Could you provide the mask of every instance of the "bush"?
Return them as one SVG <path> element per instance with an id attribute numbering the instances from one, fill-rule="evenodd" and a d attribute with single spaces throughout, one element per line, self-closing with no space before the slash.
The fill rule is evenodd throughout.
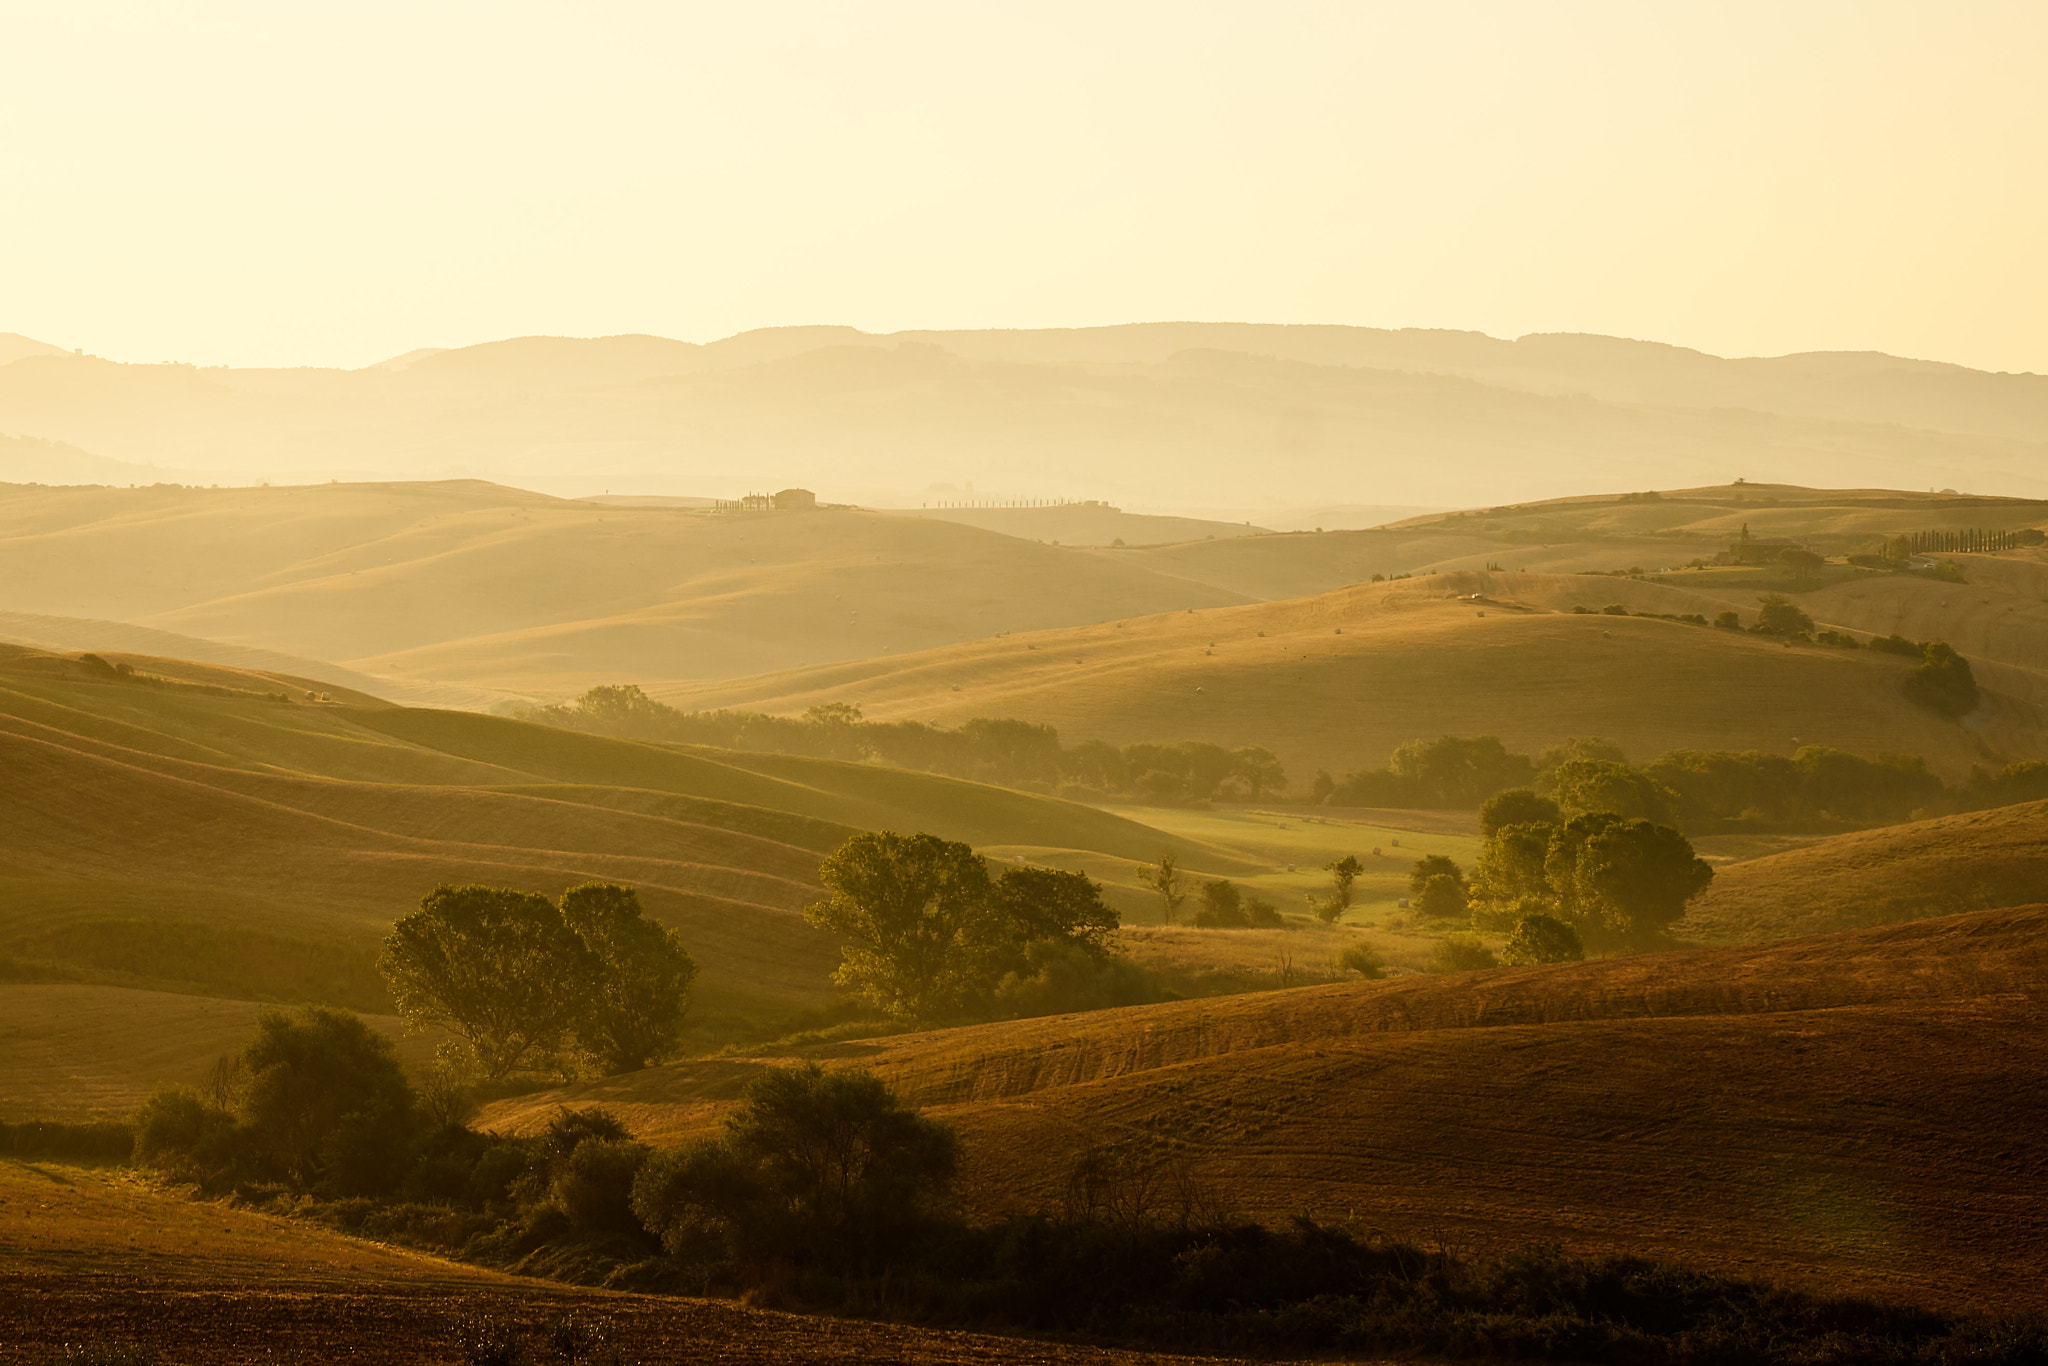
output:
<path id="1" fill-rule="evenodd" d="M 1958 718 L 1975 709 L 1979 701 L 1979 690 L 1968 662 L 1944 642 L 1934 641 L 1924 645 L 1922 664 L 1908 674 L 1902 686 L 1909 699 L 1950 718 Z"/>
<path id="2" fill-rule="evenodd" d="M 75 1123 L 32 1120 L 13 1123 L 0 1122 L 0 1155 L 21 1158 L 49 1158 L 121 1162 L 132 1157 L 136 1133 L 131 1125 L 110 1121 Z"/>
<path id="3" fill-rule="evenodd" d="M 587 1237 L 635 1236 L 643 1230 L 630 1205 L 635 1182 L 651 1153 L 645 1145 L 620 1139 L 593 1139 L 579 1143 L 562 1163 L 550 1186 L 551 1201 L 566 1217 L 576 1232 Z"/>
<path id="4" fill-rule="evenodd" d="M 247 1145 L 233 1115 L 188 1087 L 168 1087 L 155 1092 L 136 1115 L 133 1154 L 136 1161 L 181 1179 L 209 1181 L 237 1174 L 245 1164 Z"/>
<path id="5" fill-rule="evenodd" d="M 1468 897 L 1466 888 L 1460 879 L 1450 874 L 1438 873 L 1429 878 L 1418 895 L 1412 899 L 1412 908 L 1418 916 L 1434 919 L 1463 918 L 1468 912 Z"/>
<path id="6" fill-rule="evenodd" d="M 1336 959 L 1336 966 L 1341 970 L 1356 973 L 1366 979 L 1381 979 L 1384 975 L 1384 960 L 1381 954 L 1370 945 L 1363 942 L 1354 942 L 1343 950 Z"/>
<path id="7" fill-rule="evenodd" d="M 1810 616 L 1781 594 L 1770 594 L 1761 598 L 1756 631 L 1762 634 L 1777 635 L 1792 635 L 1813 631 L 1814 623 Z"/>
<path id="8" fill-rule="evenodd" d="M 1492 951 L 1486 948 L 1475 935 L 1467 933 L 1447 936 L 1439 941 L 1425 965 L 1425 971 L 1433 973 L 1450 973 L 1490 969 L 1498 967 L 1499 963 Z"/>
<path id="9" fill-rule="evenodd" d="M 1584 959 L 1584 950 L 1579 935 L 1569 924 L 1545 914 L 1524 915 L 1516 925 L 1502 951 L 1501 962 L 1510 966 L 1550 964 Z"/>

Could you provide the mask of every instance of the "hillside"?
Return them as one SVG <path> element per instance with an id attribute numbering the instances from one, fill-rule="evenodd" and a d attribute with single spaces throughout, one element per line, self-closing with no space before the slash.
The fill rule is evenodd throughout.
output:
<path id="1" fill-rule="evenodd" d="M 438 685 L 535 694 L 574 694 L 595 683 L 627 677 L 649 683 L 739 674 L 918 649 L 985 635 L 1244 600 L 1143 566 L 945 522 L 853 511 L 718 517 L 687 509 L 603 507 L 467 481 L 258 489 L 0 487 L 0 572 L 9 612 L 112 621 L 335 664 L 414 688 Z"/>
<path id="2" fill-rule="evenodd" d="M 1988 907 L 2041 901 L 2048 896 L 2048 802 L 2036 802 L 1828 838 L 1795 850 L 1725 865 L 1676 928 L 1683 937 L 1709 943 L 1738 943 L 1861 928 Z"/>
<path id="3" fill-rule="evenodd" d="M 375 1010 L 384 998 L 370 961 L 385 928 L 437 882 L 483 882 L 552 892 L 587 879 L 634 884 L 652 914 L 678 928 L 703 968 L 697 999 L 703 1020 L 757 1019 L 832 999 L 836 945 L 801 922 L 800 909 L 818 896 L 817 860 L 857 828 L 924 829 L 980 844 L 1005 843 L 1136 860 L 1168 848 L 1224 873 L 1246 865 L 1232 855 L 1073 803 L 926 775 L 804 759 L 776 761 L 615 741 L 469 713 L 409 710 L 347 693 L 307 702 L 291 680 L 215 666 L 116 655 L 142 677 L 122 678 L 67 657 L 16 648 L 0 651 L 0 752 L 13 779 L 0 794 L 0 978 L 78 981 L 249 999 L 322 1000 Z"/>
<path id="4" fill-rule="evenodd" d="M 0 429 L 63 442 L 105 458 L 192 472 L 175 478 L 419 477 L 459 466 L 511 481 L 568 478 L 653 492 L 734 495 L 752 481 L 835 487 L 855 468 L 866 487 L 912 490 L 961 479 L 1012 493 L 1251 509 L 1308 488 L 1328 502 L 1451 504 L 1551 496 L 1571 488 L 1691 485 L 1740 473 L 1793 480 L 2048 493 L 2039 470 L 2048 430 L 2048 380 L 1881 356 L 1818 355 L 1732 360 L 1621 338 L 1534 336 L 1510 343 L 1472 333 L 1178 323 L 1075 330 L 866 334 L 847 327 L 766 328 L 702 346 L 655 337 L 519 338 L 408 358 L 403 368 L 251 370 L 119 364 L 84 355 L 28 354 L 0 366 Z"/>
<path id="5" fill-rule="evenodd" d="M 984 1209 L 1057 1206 L 1069 1164 L 1092 1147 L 1178 1173 L 1233 1210 L 1274 1220 L 1304 1208 L 1360 1225 L 1470 1247 L 1507 1248 L 1538 1240 L 1678 1260 L 1707 1269 L 1776 1276 L 1858 1293 L 2040 1308 L 2048 1230 L 2033 1193 L 2048 1159 L 2048 1100 L 2034 1083 L 2048 1063 L 2038 986 L 2048 961 L 2048 907 L 2029 907 L 1754 947 L 1298 990 L 940 1032 L 813 1050 L 833 1066 L 868 1066 L 965 1131 L 973 1202 Z M 779 1060 L 758 1055 L 691 1063 L 493 1105 L 483 1122 L 530 1129 L 561 1103 L 608 1105 L 648 1136 L 672 1138 L 711 1126 L 750 1074 Z"/>
<path id="6" fill-rule="evenodd" d="M 948 521 L 1022 538 L 1069 546 L 1147 546 L 1264 534 L 1264 529 L 1247 522 L 1226 522 L 1193 517 L 1136 514 L 1098 503 L 1082 503 L 1048 507 L 952 507 L 930 506 L 901 510 L 900 515 Z"/>
<path id="7" fill-rule="evenodd" d="M 672 691 L 667 700 L 684 707 L 743 707 L 790 713 L 821 702 L 857 702 L 871 719 L 914 718 L 948 724 L 976 716 L 1011 716 L 1057 726 L 1064 739 L 1266 745 L 1300 785 L 1318 768 L 1336 772 L 1381 765 L 1397 744 L 1441 734 L 1493 734 L 1531 754 L 1572 735 L 1609 735 L 1640 761 L 1680 746 L 1791 753 L 1803 744 L 1919 754 L 1951 779 L 1995 754 L 2021 759 L 2048 752 L 2037 704 L 1993 695 L 1967 725 L 1956 725 L 1906 701 L 1897 684 L 1911 660 L 1804 645 L 1661 620 L 1572 613 L 1620 602 L 1639 612 L 1717 612 L 1730 601 L 1632 580 L 1529 573 L 1462 573 L 1357 586 L 1305 599 L 1188 612 L 982 641 L 927 652 Z M 1867 592 L 1900 591 L 1883 579 Z M 1910 579 L 1913 589 L 1944 587 Z"/>

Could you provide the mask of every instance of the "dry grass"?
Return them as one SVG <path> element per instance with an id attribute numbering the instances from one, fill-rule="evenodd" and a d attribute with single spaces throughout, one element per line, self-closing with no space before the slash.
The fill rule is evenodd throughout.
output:
<path id="1" fill-rule="evenodd" d="M 254 1002 L 93 985 L 18 983 L 0 985 L 0 1055 L 8 1060 L 5 1084 L 0 1089 L 0 1119 L 127 1119 L 154 1090 L 165 1085 L 200 1085 L 217 1059 L 239 1053 L 253 1035 L 258 1017 L 272 1006 Z M 365 1022 L 398 1044 L 401 1058 L 416 1070 L 429 1063 L 438 1036 L 406 1034 L 395 1016 L 368 1015 Z"/>
<path id="2" fill-rule="evenodd" d="M 1826 649 L 1660 620 L 1573 615 L 1569 608 L 1622 602 L 1641 612 L 1719 611 L 1723 603 L 1657 584 L 1562 575 L 1467 573 L 1347 588 L 1314 598 L 1168 615 L 965 644 L 908 656 L 706 686 L 675 694 L 677 704 L 792 711 L 824 701 L 858 702 L 870 716 L 955 723 L 974 716 L 1012 716 L 1056 725 L 1067 741 L 1259 743 L 1277 752 L 1299 791 L 1317 768 L 1337 772 L 1382 764 L 1397 744 L 1440 734 L 1493 734 L 1530 753 L 1571 735 L 1609 735 L 1640 760 L 1677 747 L 1791 752 L 1803 744 L 1923 754 L 1936 769 L 1954 778 L 1995 751 L 2021 758 L 2048 751 L 2035 707 L 1995 698 L 1969 726 L 1957 726 L 1907 702 L 1898 684 L 1911 662 L 1887 655 Z M 1459 600 L 1484 592 L 1493 605 Z"/>
<path id="3" fill-rule="evenodd" d="M 871 1067 L 966 1131 L 974 1202 L 984 1210 L 1056 1204 L 1067 1161 L 1094 1144 L 1175 1163 L 1239 1211 L 1272 1219 L 1302 1209 L 1398 1233 L 1493 1249 L 1542 1238 L 1878 1295 L 2040 1306 L 2048 1255 L 2035 1189 L 2048 1161 L 2048 1041 L 2037 988 L 2048 959 L 2048 908 L 2033 907 L 1759 946 L 1287 991 L 937 1032 L 808 1050 L 834 1064 Z M 652 1137 L 703 1132 L 766 1057 L 679 1066 L 498 1104 L 485 1121 L 519 1129 L 541 1124 L 556 1103 L 605 1103 Z"/>
<path id="4" fill-rule="evenodd" d="M 2048 802 L 2036 802 L 1822 839 L 1790 851 L 1755 858 L 1720 868 L 1713 883 L 1690 907 L 1675 931 L 1689 939 L 1710 943 L 1750 942 L 1880 925 L 1982 908 L 2039 901 L 2048 895 Z"/>

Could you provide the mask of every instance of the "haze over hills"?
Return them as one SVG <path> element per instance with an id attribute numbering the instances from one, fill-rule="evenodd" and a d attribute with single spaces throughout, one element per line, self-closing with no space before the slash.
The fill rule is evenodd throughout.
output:
<path id="1" fill-rule="evenodd" d="M 938 480 L 1015 493 L 1253 509 L 1316 502 L 1464 504 L 1553 495 L 1577 488 L 1689 485 L 1737 476 L 2048 494 L 2048 380 L 1861 353 L 1726 360 L 1655 343 L 1565 335 L 1502 341 L 1472 333 L 1172 322 L 1043 332 L 908 332 L 880 336 L 839 327 L 761 329 L 702 346 L 654 337 L 523 338 L 404 357 L 404 368 L 247 370 L 123 364 L 47 351 L 0 364 L 0 431 L 47 438 L 128 463 L 282 478 L 369 471 L 406 479 L 466 472 L 582 493 L 631 482 L 634 491 L 731 495 L 756 482 L 916 490 Z"/>

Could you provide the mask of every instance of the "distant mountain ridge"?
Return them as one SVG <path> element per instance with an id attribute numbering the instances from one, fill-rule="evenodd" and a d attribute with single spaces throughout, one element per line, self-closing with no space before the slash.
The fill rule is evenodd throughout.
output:
<path id="1" fill-rule="evenodd" d="M 1359 503 L 1494 504 L 1585 490 L 1717 484 L 1738 476 L 1810 484 L 2048 494 L 2048 379 L 1861 352 L 1730 359 L 1657 343 L 1570 334 L 1535 334 L 1510 341 L 1464 331 L 1222 323 L 1155 323 L 1084 329 L 866 332 L 834 326 L 759 329 L 704 345 L 658 337 L 518 338 L 441 351 L 426 348 L 358 371 L 119 364 L 35 344 L 0 367 L 0 429 L 59 441 L 121 462 L 282 478 L 479 475 L 510 482 L 577 476 L 648 492 L 710 494 L 735 481 L 914 489 L 938 482 L 1156 506 Z"/>

